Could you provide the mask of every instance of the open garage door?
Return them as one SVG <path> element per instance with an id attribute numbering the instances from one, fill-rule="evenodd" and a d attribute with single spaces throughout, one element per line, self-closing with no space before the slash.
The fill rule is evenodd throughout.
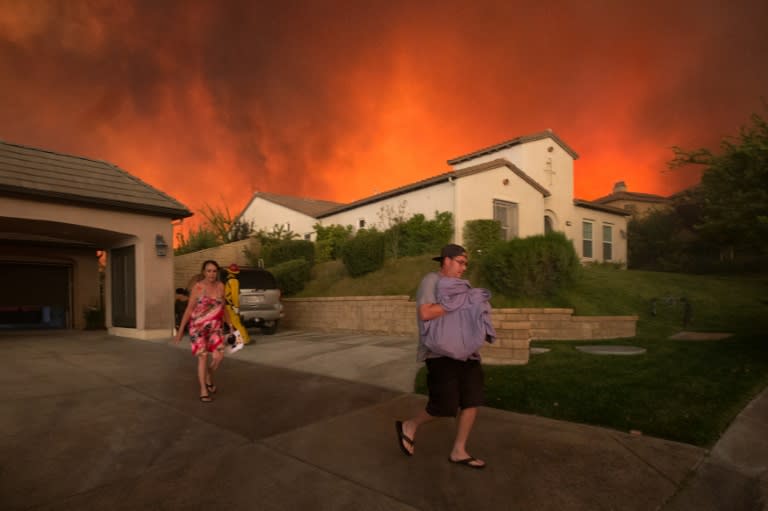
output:
<path id="1" fill-rule="evenodd" d="M 71 279 L 72 269 L 70 265 L 14 262 L 0 262 L 0 278 L 7 286 L 0 295 L 0 328 L 13 329 L 67 328 L 71 326 Z"/>

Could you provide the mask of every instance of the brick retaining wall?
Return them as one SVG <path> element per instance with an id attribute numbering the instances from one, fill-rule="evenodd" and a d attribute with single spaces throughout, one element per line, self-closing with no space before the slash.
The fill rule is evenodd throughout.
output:
<path id="1" fill-rule="evenodd" d="M 499 364 L 524 364 L 528 362 L 530 340 L 581 340 L 635 337 L 637 316 L 573 316 L 573 310 L 561 308 L 510 308 L 492 310 L 492 321 L 498 337 L 495 344 L 484 347 L 482 353 L 485 362 Z M 284 328 L 327 331 L 334 330 L 417 336 L 415 304 L 408 296 L 367 296 L 363 297 L 335 297 L 287 298 L 283 300 L 285 314 L 282 324 Z"/>

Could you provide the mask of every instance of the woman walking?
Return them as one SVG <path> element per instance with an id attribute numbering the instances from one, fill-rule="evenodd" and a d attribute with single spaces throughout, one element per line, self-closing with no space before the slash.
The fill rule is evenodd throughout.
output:
<path id="1" fill-rule="evenodd" d="M 231 327 L 229 318 L 225 313 L 224 285 L 219 278 L 220 267 L 216 261 L 208 260 L 202 264 L 201 272 L 202 278 L 192 288 L 188 304 L 181 320 L 175 339 L 176 343 L 180 342 L 188 322 L 192 352 L 198 359 L 197 372 L 200 389 L 200 400 L 207 403 L 213 400 L 212 396 L 217 390 L 213 380 L 213 376 L 221 363 L 224 355 L 224 337 L 222 331 L 223 321 Z M 208 363 L 208 353 L 212 354 L 210 363 Z"/>

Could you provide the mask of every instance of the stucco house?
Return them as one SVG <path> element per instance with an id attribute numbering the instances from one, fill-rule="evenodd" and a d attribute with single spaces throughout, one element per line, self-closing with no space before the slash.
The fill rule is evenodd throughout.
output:
<path id="1" fill-rule="evenodd" d="M 630 213 L 633 217 L 638 218 L 645 216 L 652 211 L 659 211 L 669 209 L 672 202 L 671 198 L 653 194 L 635 192 L 631 192 L 624 181 L 620 181 L 615 183 L 611 194 L 594 199 L 593 202 L 598 204 L 611 206 L 622 209 Z"/>
<path id="2" fill-rule="evenodd" d="M 85 313 L 90 309 L 102 309 L 109 334 L 143 339 L 169 337 L 172 331 L 174 294 L 173 277 L 172 222 L 193 215 L 184 205 L 114 165 L 106 162 L 0 141 L 0 277 L 4 283 L 4 291 L 0 295 L 0 328 L 85 328 Z M 102 305 L 99 271 L 100 260 L 105 262 Z"/>
<path id="3" fill-rule="evenodd" d="M 315 240 L 315 231 L 314 227 L 318 220 L 317 216 L 324 211 L 340 206 L 340 203 L 315 199 L 295 197 L 264 192 L 255 192 L 239 217 L 244 220 L 253 223 L 253 228 L 257 231 L 262 230 L 270 233 L 276 228 L 296 233 L 302 238 L 308 240 Z"/>
<path id="4" fill-rule="evenodd" d="M 563 232 L 574 244 L 577 253 L 583 262 L 598 262 L 607 261 L 625 264 L 627 259 L 626 229 L 629 212 L 612 206 L 573 198 L 574 185 L 573 168 L 578 155 L 550 130 L 519 137 L 448 160 L 451 171 L 347 204 L 337 206 L 313 215 L 324 225 L 351 225 L 356 229 L 366 227 L 386 228 L 384 211 L 403 212 L 406 217 L 420 213 L 430 220 L 437 211 L 448 211 L 454 215 L 454 242 L 463 243 L 463 226 L 468 220 L 493 219 L 500 221 L 504 238 L 526 237 L 554 230 Z M 260 218 L 260 222 L 267 224 L 278 223 L 276 219 Z"/>

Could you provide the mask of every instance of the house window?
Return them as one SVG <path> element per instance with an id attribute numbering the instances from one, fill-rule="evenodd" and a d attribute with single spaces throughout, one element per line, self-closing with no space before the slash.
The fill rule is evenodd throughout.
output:
<path id="1" fill-rule="evenodd" d="M 306 233 L 304 236 L 304 240 L 310 241 L 311 239 L 311 233 Z"/>
<path id="2" fill-rule="evenodd" d="M 610 261 L 612 258 L 612 226 L 610 225 L 604 224 L 602 228 L 603 238 L 603 261 Z"/>
<path id="3" fill-rule="evenodd" d="M 366 220 L 361 218 L 358 222 L 358 228 L 363 229 L 361 228 L 365 228 L 366 222 L 364 221 Z"/>
<path id="4" fill-rule="evenodd" d="M 518 205 L 515 203 L 498 200 L 493 200 L 493 219 L 500 222 L 501 228 L 501 238 L 504 240 L 509 240 L 518 237 Z"/>
<path id="5" fill-rule="evenodd" d="M 592 243 L 593 239 L 593 223 L 589 221 L 583 221 L 583 237 L 582 256 L 586 258 L 593 258 L 593 247 Z"/>

